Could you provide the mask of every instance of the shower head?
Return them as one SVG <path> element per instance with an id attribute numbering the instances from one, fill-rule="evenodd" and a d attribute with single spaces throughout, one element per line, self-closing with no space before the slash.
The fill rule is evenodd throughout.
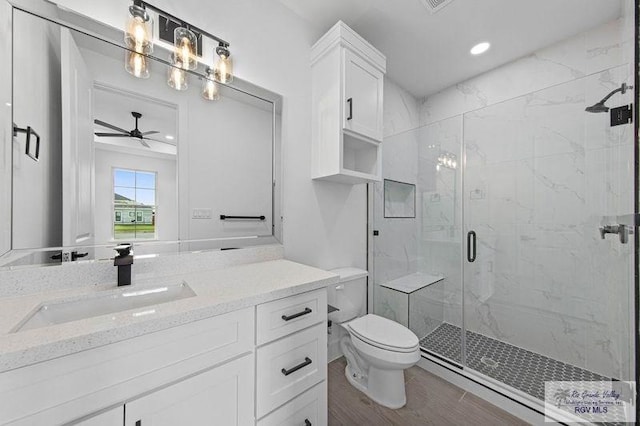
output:
<path id="1" fill-rule="evenodd" d="M 628 89 L 633 89 L 633 86 L 629 86 L 625 83 L 622 83 L 621 87 L 618 88 L 612 91 L 602 99 L 602 100 L 595 104 L 586 108 L 585 107 L 585 111 L 592 113 L 605 113 L 609 111 L 609 107 L 605 106 L 605 102 L 612 96 L 616 93 L 620 91 L 623 95 Z"/>
<path id="2" fill-rule="evenodd" d="M 592 113 L 605 113 L 609 111 L 609 107 L 605 106 L 603 102 L 602 101 L 586 108 L 585 107 L 585 111 Z"/>

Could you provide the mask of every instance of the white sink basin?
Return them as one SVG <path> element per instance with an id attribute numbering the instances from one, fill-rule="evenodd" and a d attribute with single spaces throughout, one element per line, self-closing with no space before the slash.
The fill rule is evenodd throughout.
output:
<path id="1" fill-rule="evenodd" d="M 11 331 L 16 332 L 79 320 L 117 312 L 141 308 L 191 297 L 197 294 L 184 282 L 177 285 L 150 286 L 137 288 L 133 286 L 104 294 L 88 296 L 71 300 L 55 301 L 43 304 L 36 309 Z M 154 311 L 147 309 L 139 312 L 134 312 L 132 316 L 140 316 L 153 313 Z"/>

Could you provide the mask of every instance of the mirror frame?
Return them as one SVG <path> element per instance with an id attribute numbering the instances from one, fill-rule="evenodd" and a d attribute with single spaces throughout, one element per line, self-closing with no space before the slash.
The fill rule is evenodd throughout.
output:
<path id="1" fill-rule="evenodd" d="M 122 35 L 122 30 L 62 8 L 56 4 L 41 0 L 0 0 L 1 16 L 6 16 L 8 22 L 0 22 L 5 24 L 0 31 L 0 53 L 4 53 L 3 57 L 11 57 L 11 61 L 2 61 L 0 68 L 0 100 L 6 103 L 7 108 L 0 107 L 0 180 L 0 210 L 9 201 L 8 218 L 0 211 L 0 270 L 28 266 L 46 266 L 59 265 L 63 263 L 43 263 L 35 259 L 51 251 L 67 253 L 83 248 L 114 247 L 116 243 L 19 249 L 14 249 L 12 240 L 13 230 L 12 208 L 13 192 L 12 174 L 13 170 L 13 115 L 11 106 L 13 85 L 13 12 L 18 10 L 112 45 L 126 50 Z M 283 99 L 280 95 L 235 76 L 232 84 L 218 84 L 272 104 L 272 235 L 264 236 L 212 238 L 207 239 L 139 241 L 133 243 L 134 247 L 144 247 L 146 252 L 156 247 L 170 255 L 194 251 L 234 249 L 256 246 L 282 243 L 282 161 L 281 124 Z M 156 54 L 147 55 L 153 60 L 170 66 L 168 61 L 160 57 Z M 206 77 L 198 69 L 185 71 L 198 78 Z M 7 265 L 18 259 L 27 259 L 31 254 L 31 260 L 20 262 L 19 266 Z M 179 183 L 182 172 L 178 171 L 177 178 Z M 84 262 L 103 260 L 95 258 Z M 180 217 L 178 222 L 182 223 L 185 218 Z M 3 184 L 8 187 L 8 195 Z"/>

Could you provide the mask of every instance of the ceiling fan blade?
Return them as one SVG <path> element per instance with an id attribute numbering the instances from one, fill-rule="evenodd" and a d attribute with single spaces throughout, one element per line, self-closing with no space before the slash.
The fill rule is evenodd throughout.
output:
<path id="1" fill-rule="evenodd" d="M 104 127 L 110 128 L 110 129 L 129 134 L 129 131 L 118 127 L 114 125 L 112 125 L 101 120 L 96 119 L 95 118 L 94 123 Z"/>
<path id="2" fill-rule="evenodd" d="M 149 148 L 151 148 L 149 144 L 142 139 L 139 139 L 141 144 L 146 147 Z"/>
<path id="3" fill-rule="evenodd" d="M 150 131 L 146 132 L 144 132 L 141 134 L 145 136 L 148 135 L 157 134 L 161 132 L 158 131 Z"/>
<path id="4" fill-rule="evenodd" d="M 146 137 L 145 137 L 142 139 L 164 144 L 171 145 L 175 146 L 175 144 L 170 143 L 166 141 L 163 141 L 158 139 Z"/>
<path id="5" fill-rule="evenodd" d="M 108 133 L 104 133 L 96 132 L 95 135 L 101 137 L 130 137 L 130 135 L 128 133 L 124 134 Z"/>

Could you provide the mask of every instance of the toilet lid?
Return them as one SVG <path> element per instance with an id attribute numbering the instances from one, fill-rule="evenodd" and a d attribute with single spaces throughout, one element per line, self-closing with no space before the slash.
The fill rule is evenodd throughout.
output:
<path id="1" fill-rule="evenodd" d="M 366 342 L 378 347 L 399 352 L 407 352 L 415 350 L 419 346 L 419 341 L 417 337 L 412 331 L 400 324 L 385 318 L 375 315 L 369 314 L 349 322 L 348 326 L 355 336 Z"/>

